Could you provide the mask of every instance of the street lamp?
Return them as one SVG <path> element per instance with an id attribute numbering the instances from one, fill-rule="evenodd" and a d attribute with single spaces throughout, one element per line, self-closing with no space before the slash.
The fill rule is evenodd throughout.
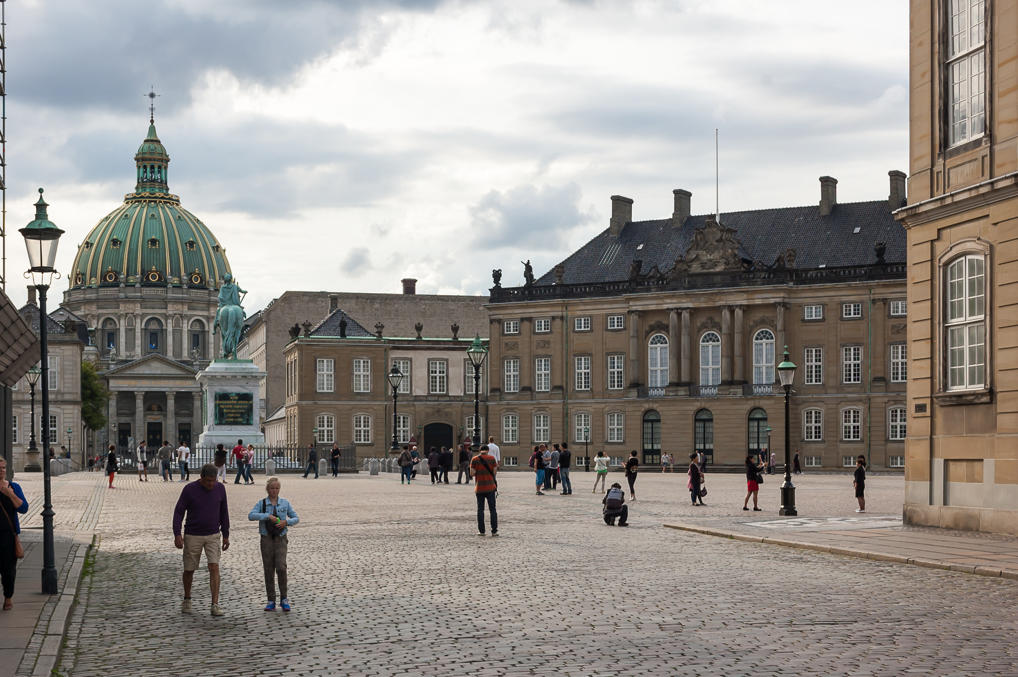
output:
<path id="1" fill-rule="evenodd" d="M 585 458 L 585 463 L 586 471 L 589 473 L 590 469 L 589 444 L 589 434 L 590 430 L 589 427 L 584 427 Z"/>
<path id="2" fill-rule="evenodd" d="M 38 451 L 35 435 L 35 387 L 39 380 L 41 372 L 39 366 L 32 366 L 27 373 L 26 378 L 30 388 L 30 413 L 31 417 L 30 424 L 30 438 L 27 450 L 30 453 Z M 27 471 L 38 471 L 42 469 L 38 467 L 30 468 L 26 467 Z"/>
<path id="3" fill-rule="evenodd" d="M 403 380 L 404 376 L 399 369 L 394 363 L 387 377 L 388 382 L 392 389 L 393 407 L 393 431 L 392 436 L 391 451 L 399 451 L 399 446 L 397 436 L 397 404 L 398 390 Z"/>
<path id="4" fill-rule="evenodd" d="M 786 516 L 797 516 L 797 511 L 795 505 L 795 489 L 791 479 L 790 446 L 790 422 L 789 403 L 790 393 L 796 369 L 796 365 L 790 361 L 787 344 L 784 348 L 783 360 L 777 367 L 780 382 L 785 392 L 784 404 L 785 412 L 785 421 L 784 458 L 785 472 L 784 482 L 781 487 L 781 500 L 782 506 L 779 511 L 779 515 Z"/>
<path id="5" fill-rule="evenodd" d="M 767 458 L 763 461 L 769 465 L 769 455 L 772 451 L 771 440 L 772 426 L 768 426 L 764 429 L 767 434 L 767 447 L 766 445 L 767 453 Z"/>
<path id="6" fill-rule="evenodd" d="M 487 357 L 488 350 L 484 347 L 478 333 L 466 352 L 474 369 L 474 428 L 472 438 L 472 446 L 473 450 L 479 450 L 481 442 L 480 437 L 479 414 L 480 374 L 480 370 Z"/>
<path id="7" fill-rule="evenodd" d="M 65 432 L 67 437 L 67 458 L 71 458 L 71 441 L 73 429 L 71 427 L 67 427 Z"/>
<path id="8" fill-rule="evenodd" d="M 36 204 L 36 218 L 19 231 L 25 239 L 30 265 L 25 277 L 31 277 L 39 298 L 40 356 L 42 391 L 42 418 L 41 433 L 43 446 L 44 494 L 43 524 L 44 536 L 43 568 L 41 574 L 42 594 L 54 594 L 58 593 L 57 573 L 54 562 L 53 510 L 51 496 L 51 464 L 47 454 L 51 444 L 49 429 L 48 349 L 46 293 L 55 274 L 55 262 L 59 237 L 65 232 L 48 220 L 46 203 L 42 197 L 43 189 L 39 188 L 40 197 Z"/>

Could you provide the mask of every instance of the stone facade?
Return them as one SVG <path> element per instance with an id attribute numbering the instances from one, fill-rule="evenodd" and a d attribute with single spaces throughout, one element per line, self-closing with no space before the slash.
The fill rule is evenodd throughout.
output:
<path id="1" fill-rule="evenodd" d="M 1018 2 L 1012 0 L 989 1 L 971 13 L 968 3 L 912 0 L 910 46 L 910 152 L 909 205 L 896 214 L 907 230 L 910 378 L 908 387 L 909 437 L 907 444 L 905 518 L 908 523 L 1018 534 L 1018 286 L 1018 165 L 1018 71 Z M 957 73 L 965 74 L 957 88 L 953 82 Z"/>

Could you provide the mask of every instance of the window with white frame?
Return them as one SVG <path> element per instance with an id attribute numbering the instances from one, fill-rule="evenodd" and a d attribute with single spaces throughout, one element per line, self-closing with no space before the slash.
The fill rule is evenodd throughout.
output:
<path id="1" fill-rule="evenodd" d="M 858 408 L 847 408 L 842 410 L 842 434 L 841 439 L 844 441 L 860 441 L 862 438 L 862 410 Z"/>
<path id="2" fill-rule="evenodd" d="M 574 413 L 574 442 L 581 442 L 589 441 L 589 437 L 591 433 L 590 428 L 591 417 L 589 413 L 583 412 Z"/>
<path id="3" fill-rule="evenodd" d="M 464 393 L 471 395 L 475 393 L 474 368 L 472 362 L 468 359 L 464 359 Z M 484 367 L 483 365 L 478 368 L 478 385 L 481 391 L 484 392 Z"/>
<path id="4" fill-rule="evenodd" d="M 504 360 L 504 379 L 503 388 L 504 392 L 512 393 L 519 392 L 520 384 L 520 362 L 519 358 L 508 358 Z"/>
<path id="5" fill-rule="evenodd" d="M 980 389 L 984 387 L 986 354 L 985 347 L 985 258 L 981 255 L 966 255 L 956 259 L 947 266 L 946 322 L 947 372 L 948 390 Z"/>
<path id="6" fill-rule="evenodd" d="M 663 388 L 667 386 L 669 381 L 669 342 L 666 335 L 658 333 L 650 337 L 648 344 L 648 388 Z"/>
<path id="7" fill-rule="evenodd" d="M 411 394 L 411 360 L 408 358 L 394 358 L 392 361 L 392 366 L 398 368 L 403 377 L 397 390 L 398 394 Z"/>
<path id="8" fill-rule="evenodd" d="M 514 466 L 512 467 L 519 466 L 518 457 L 514 456 L 505 456 L 501 458 L 503 462 L 502 465 L 507 466 Z"/>
<path id="9" fill-rule="evenodd" d="M 905 464 L 903 455 L 890 455 L 888 458 L 888 467 L 893 468 L 904 468 Z"/>
<path id="10" fill-rule="evenodd" d="M 948 146 L 954 146 L 983 135 L 985 130 L 985 92 L 986 86 L 985 63 L 985 0 L 949 0 L 947 23 L 946 57 L 947 89 L 946 111 L 948 123 Z"/>
<path id="11" fill-rule="evenodd" d="M 330 358 L 318 358 L 316 361 L 316 392 L 334 392 L 334 360 Z"/>
<path id="12" fill-rule="evenodd" d="M 48 387 L 50 392 L 56 392 L 59 388 L 59 368 L 60 358 L 56 355 L 50 355 L 48 358 Z"/>
<path id="13" fill-rule="evenodd" d="M 550 415 L 546 413 L 535 413 L 533 416 L 533 443 L 550 443 Z"/>
<path id="14" fill-rule="evenodd" d="M 888 409 L 888 440 L 895 441 L 902 441 L 906 438 L 907 420 L 905 407 L 899 406 L 895 406 Z"/>
<path id="15" fill-rule="evenodd" d="M 775 349 L 774 345 L 775 341 L 774 333 L 767 329 L 760 329 L 753 337 L 753 383 L 762 385 L 773 384 L 775 379 Z"/>
<path id="16" fill-rule="evenodd" d="M 520 324 L 518 319 L 514 319 L 510 320 L 505 320 L 503 324 L 503 333 L 506 335 L 515 335 L 519 334 L 519 328 Z"/>
<path id="17" fill-rule="evenodd" d="M 624 315 L 620 314 L 614 314 L 608 316 L 607 321 L 607 328 L 610 330 L 619 330 L 624 329 L 625 324 L 624 321 Z"/>
<path id="18" fill-rule="evenodd" d="M 579 391 L 591 390 L 591 357 L 584 355 L 582 356 L 574 356 L 575 389 Z"/>
<path id="19" fill-rule="evenodd" d="M 446 394 L 448 390 L 448 361 L 439 359 L 433 359 L 428 361 L 429 383 L 429 394 Z"/>
<path id="20" fill-rule="evenodd" d="M 721 336 L 716 332 L 711 331 L 705 333 L 700 339 L 700 385 L 707 386 L 720 384 L 721 378 Z"/>
<path id="21" fill-rule="evenodd" d="M 397 442 L 401 444 L 409 443 L 410 435 L 410 416 L 405 414 L 397 414 L 396 419 L 396 432 Z"/>
<path id="22" fill-rule="evenodd" d="M 806 441 L 823 441 L 823 410 L 816 408 L 803 409 L 803 439 Z"/>
<path id="23" fill-rule="evenodd" d="M 624 414 L 621 412 L 609 412 L 607 415 L 607 442 L 614 443 L 620 443 L 624 442 Z"/>
<path id="24" fill-rule="evenodd" d="M 843 375 L 842 382 L 846 384 L 854 384 L 862 382 L 861 370 L 862 364 L 862 346 L 854 345 L 856 346 L 843 346 L 842 351 L 842 359 Z"/>
<path id="25" fill-rule="evenodd" d="M 535 392 L 549 392 L 551 388 L 551 358 L 547 356 L 535 357 Z"/>
<path id="26" fill-rule="evenodd" d="M 574 320 L 574 331 L 579 332 L 591 331 L 591 317 L 587 316 L 583 316 L 581 317 L 576 317 Z"/>
<path id="27" fill-rule="evenodd" d="M 474 432 L 474 415 L 468 415 L 465 419 L 465 427 L 466 435 L 473 436 Z M 478 429 L 478 434 L 479 438 L 484 439 L 484 429 L 483 431 L 484 418 L 479 418 L 480 426 Z"/>
<path id="28" fill-rule="evenodd" d="M 862 317 L 862 306 L 861 302 L 842 303 L 842 319 L 857 319 Z"/>
<path id="29" fill-rule="evenodd" d="M 907 315 L 907 300 L 899 299 L 897 300 L 891 300 L 889 304 L 889 315 L 892 317 L 903 317 Z"/>
<path id="30" fill-rule="evenodd" d="M 502 442 L 505 444 L 518 444 L 518 415 L 513 413 L 503 414 L 502 421 Z"/>
<path id="31" fill-rule="evenodd" d="M 358 444 L 371 444 L 371 416 L 366 414 L 359 414 L 354 416 L 354 442 Z"/>
<path id="32" fill-rule="evenodd" d="M 49 417 L 49 444 L 54 447 L 59 444 L 58 429 L 58 423 L 57 416 L 51 414 Z"/>
<path id="33" fill-rule="evenodd" d="M 551 333 L 551 318 L 538 318 L 534 320 L 534 333 Z"/>
<path id="34" fill-rule="evenodd" d="M 316 442 L 320 444 L 330 444 L 335 442 L 335 420 L 334 416 L 327 414 L 319 414 L 316 418 Z"/>
<path id="35" fill-rule="evenodd" d="M 824 306 L 821 304 L 806 304 L 803 308 L 803 319 L 810 321 L 823 320 L 823 312 Z"/>
<path id="36" fill-rule="evenodd" d="M 805 467 L 822 467 L 822 456 L 805 456 Z"/>
<path id="37" fill-rule="evenodd" d="M 624 387 L 624 364 L 625 358 L 624 354 L 617 353 L 607 355 L 607 367 L 608 373 L 607 386 L 608 390 L 622 390 Z"/>
<path id="38" fill-rule="evenodd" d="M 823 347 L 806 347 L 804 350 L 804 383 L 807 385 L 818 385 L 823 383 Z"/>
<path id="39" fill-rule="evenodd" d="M 907 349 L 906 344 L 902 343 L 890 344 L 890 381 L 900 383 L 907 381 Z"/>
<path id="40" fill-rule="evenodd" d="M 355 358 L 353 361 L 353 391 L 359 393 L 365 393 L 370 392 L 371 381 L 370 364 L 370 360 L 365 358 Z"/>
<path id="41" fill-rule="evenodd" d="M 856 456 L 842 455 L 842 467 L 854 467 L 856 464 Z"/>

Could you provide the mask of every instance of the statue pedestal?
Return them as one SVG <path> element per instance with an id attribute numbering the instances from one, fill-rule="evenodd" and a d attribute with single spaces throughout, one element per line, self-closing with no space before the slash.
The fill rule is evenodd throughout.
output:
<path id="1" fill-rule="evenodd" d="M 194 377 L 202 385 L 205 426 L 204 432 L 198 437 L 198 447 L 213 447 L 221 442 L 229 451 L 241 438 L 245 444 L 264 445 L 264 435 L 261 431 L 258 415 L 258 396 L 259 386 L 266 376 L 266 372 L 261 371 L 249 360 L 215 359 Z"/>

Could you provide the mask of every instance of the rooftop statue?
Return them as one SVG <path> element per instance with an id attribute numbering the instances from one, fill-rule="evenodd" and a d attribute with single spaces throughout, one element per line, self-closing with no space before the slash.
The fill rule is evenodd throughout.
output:
<path id="1" fill-rule="evenodd" d="M 214 325 L 214 333 L 220 330 L 222 331 L 222 351 L 221 356 L 226 359 L 237 359 L 236 353 L 246 315 L 241 305 L 241 294 L 247 294 L 234 282 L 231 273 L 225 273 L 218 295 L 218 308 Z"/>

